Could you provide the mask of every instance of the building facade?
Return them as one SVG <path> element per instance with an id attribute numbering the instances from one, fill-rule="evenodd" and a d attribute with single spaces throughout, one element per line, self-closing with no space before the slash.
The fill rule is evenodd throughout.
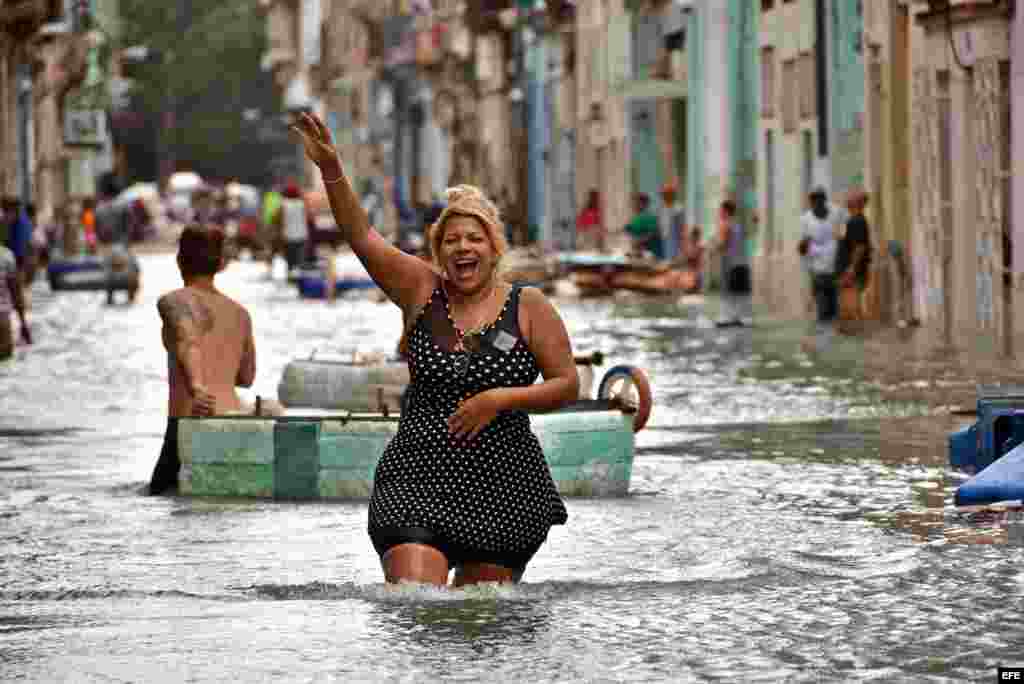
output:
<path id="1" fill-rule="evenodd" d="M 878 290 L 878 314 L 886 322 L 907 321 L 915 317 L 911 290 L 902 276 L 911 261 L 908 257 L 912 243 L 911 147 L 911 89 L 912 77 L 910 53 L 913 30 L 910 9 L 906 3 L 896 3 L 885 0 L 869 0 L 863 4 L 864 17 L 863 44 L 865 67 L 864 185 L 871 198 L 870 212 L 876 245 L 873 267 Z"/>
<path id="2" fill-rule="evenodd" d="M 622 0 L 596 0 L 588 3 L 578 3 L 576 13 L 575 69 L 576 103 L 576 198 L 578 206 L 582 206 L 589 192 L 596 189 L 600 194 L 605 225 L 610 234 L 618 234 L 631 217 L 630 192 L 632 187 L 631 154 L 628 137 L 626 101 L 621 88 L 631 78 L 630 41 L 631 16 Z"/>
<path id="3" fill-rule="evenodd" d="M 118 8 L 116 0 L 95 0 L 84 7 L 67 0 L 3 0 L 0 4 L 0 193 L 35 204 L 40 222 L 50 223 L 58 210 L 68 208 L 68 204 L 96 194 L 96 177 L 113 166 L 114 157 L 107 115 L 111 98 L 107 66 L 99 61 L 101 45 L 118 41 Z"/>
<path id="4" fill-rule="evenodd" d="M 828 127 L 823 124 L 824 74 L 818 54 L 821 33 L 815 0 L 801 0 L 785 3 L 762 3 L 760 23 L 759 134 L 757 191 L 761 220 L 761 252 L 755 262 L 758 303 L 767 311 L 786 317 L 807 316 L 808 280 L 801 271 L 797 248 L 800 237 L 800 216 L 806 208 L 806 197 L 814 186 L 828 187 L 827 152 Z"/>
<path id="5" fill-rule="evenodd" d="M 1010 66 L 1011 70 L 1011 112 L 1010 139 L 1012 147 L 1010 154 L 1010 175 L 1004 180 L 1009 186 L 1009 204 L 1007 208 L 1012 239 L 1011 262 L 1013 266 L 1014 311 L 1019 312 L 1024 304 L 1024 276 L 1020 275 L 1024 267 L 1024 5 L 1017 3 L 1012 25 Z M 1013 321 L 1014 352 L 1018 354 L 1024 337 L 1024 315 L 1015 315 Z"/>
<path id="6" fill-rule="evenodd" d="M 962 1 L 940 11 L 922 3 L 915 3 L 915 20 L 920 29 L 921 44 L 913 51 L 915 153 L 913 158 L 916 196 L 914 218 L 916 243 L 924 247 L 916 257 L 924 262 L 917 269 L 922 281 L 917 300 L 925 324 L 933 326 L 947 345 L 980 344 L 1002 353 L 1013 351 L 1014 298 L 1011 256 L 1013 249 L 1009 218 L 1010 178 L 1010 3 Z"/>
<path id="7" fill-rule="evenodd" d="M 1013 210 L 1013 196 L 1024 191 L 1024 174 L 1012 172 L 1024 156 L 1024 38 L 1021 10 L 1008 0 L 953 0 L 947 5 L 917 0 L 595 0 L 574 3 L 499 0 L 462 3 L 321 0 L 327 47 L 320 65 L 310 71 L 311 92 L 337 121 L 339 142 L 357 177 L 385 178 L 385 204 L 422 204 L 453 182 L 476 182 L 488 187 L 520 234 L 551 248 L 567 249 L 573 242 L 575 215 L 591 190 L 600 192 L 606 226 L 614 236 L 630 218 L 633 191 L 656 195 L 664 182 L 676 183 L 691 224 L 713 237 L 720 201 L 734 198 L 753 234 L 756 297 L 764 311 L 780 317 L 807 317 L 808 285 L 796 249 L 808 192 L 822 185 L 840 205 L 851 188 L 868 190 L 876 299 L 871 314 L 886 322 L 916 318 L 950 344 L 981 338 L 1006 353 L 1024 333 L 1024 316 L 1014 316 L 1022 282 L 1013 265 L 1024 263 L 1024 221 Z M 279 72 L 284 94 L 297 92 L 301 3 L 265 0 L 272 39 L 267 61 Z"/>

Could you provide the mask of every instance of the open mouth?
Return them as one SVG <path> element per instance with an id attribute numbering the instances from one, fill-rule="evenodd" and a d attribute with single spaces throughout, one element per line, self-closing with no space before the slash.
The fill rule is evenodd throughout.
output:
<path id="1" fill-rule="evenodd" d="M 458 259 L 454 261 L 454 273 L 457 278 L 462 279 L 472 278 L 476 273 L 480 262 L 474 258 L 468 258 L 466 259 Z"/>

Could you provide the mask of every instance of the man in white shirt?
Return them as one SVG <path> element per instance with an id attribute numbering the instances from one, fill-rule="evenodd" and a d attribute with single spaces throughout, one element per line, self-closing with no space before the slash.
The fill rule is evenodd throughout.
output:
<path id="1" fill-rule="evenodd" d="M 289 273 L 294 269 L 302 265 L 306 258 L 308 234 L 308 218 L 306 204 L 296 182 L 290 181 L 283 192 L 280 211 L 281 231 L 285 248 L 285 257 L 288 265 Z"/>
<path id="2" fill-rule="evenodd" d="M 830 322 L 838 316 L 838 285 L 835 272 L 835 265 L 841 226 L 839 213 L 829 205 L 827 194 L 823 188 L 816 188 L 809 196 L 811 207 L 801 217 L 801 231 L 800 252 L 802 265 L 809 274 L 816 307 L 818 321 L 824 323 Z"/>
<path id="3" fill-rule="evenodd" d="M 26 319 L 23 292 L 17 264 L 14 253 L 5 246 L 0 245 L 0 302 L 0 361 L 9 358 L 13 355 L 15 343 L 11 318 L 10 314 L 13 309 L 19 316 L 21 338 L 24 343 L 31 344 L 31 335 Z"/>

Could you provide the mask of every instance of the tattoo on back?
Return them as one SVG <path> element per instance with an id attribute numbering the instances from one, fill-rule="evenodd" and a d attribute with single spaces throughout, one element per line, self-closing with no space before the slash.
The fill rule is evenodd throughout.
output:
<path id="1" fill-rule="evenodd" d="M 178 292 L 160 299 L 158 309 L 165 323 L 172 326 L 187 321 L 192 323 L 200 333 L 206 333 L 213 329 L 213 315 L 208 306 L 198 298 L 186 292 Z"/>

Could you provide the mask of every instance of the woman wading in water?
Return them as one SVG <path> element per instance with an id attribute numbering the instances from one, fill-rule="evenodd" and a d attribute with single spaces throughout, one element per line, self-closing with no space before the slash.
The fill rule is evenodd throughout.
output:
<path id="1" fill-rule="evenodd" d="M 446 586 L 450 570 L 455 569 L 454 584 L 518 581 L 552 525 L 564 524 L 568 515 L 525 411 L 555 409 L 572 401 L 578 393 L 578 377 L 566 328 L 555 308 L 540 290 L 510 285 L 499 277 L 499 263 L 508 246 L 496 206 L 476 187 L 461 185 L 447 190 L 447 207 L 427 232 L 433 266 L 392 246 L 372 228 L 344 172 L 327 128 L 317 116 L 303 113 L 292 130 L 300 135 L 307 155 L 321 171 L 336 222 L 378 286 L 401 308 L 406 325 L 401 344 L 408 358 L 411 381 L 399 429 L 378 463 L 368 514 L 368 531 L 388 582 L 412 581 Z M 540 373 L 545 381 L 534 384 Z"/>

